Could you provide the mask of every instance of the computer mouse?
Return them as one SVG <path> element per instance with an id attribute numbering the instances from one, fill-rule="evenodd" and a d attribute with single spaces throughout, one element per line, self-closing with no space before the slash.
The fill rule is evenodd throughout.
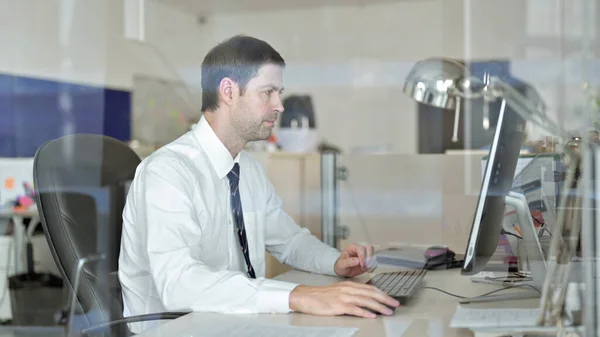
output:
<path id="1" fill-rule="evenodd" d="M 455 257 L 455 253 L 447 247 L 445 246 L 434 246 L 427 248 L 424 254 L 425 258 L 428 260 L 438 260 L 436 259 L 445 260 L 450 260 L 454 258 Z"/>

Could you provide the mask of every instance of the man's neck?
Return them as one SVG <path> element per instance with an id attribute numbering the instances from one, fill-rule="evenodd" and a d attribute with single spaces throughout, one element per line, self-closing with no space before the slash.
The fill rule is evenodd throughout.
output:
<path id="1" fill-rule="evenodd" d="M 243 150 L 247 143 L 247 142 L 239 138 L 229 124 L 225 121 L 217 117 L 219 114 L 219 112 L 212 112 L 208 111 L 204 113 L 204 117 L 219 139 L 225 146 L 232 156 L 234 158 Z"/>

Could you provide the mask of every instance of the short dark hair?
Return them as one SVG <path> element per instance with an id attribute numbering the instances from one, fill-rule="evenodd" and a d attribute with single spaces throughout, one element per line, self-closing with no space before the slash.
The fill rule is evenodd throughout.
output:
<path id="1" fill-rule="evenodd" d="M 214 110 L 218 107 L 219 88 L 221 80 L 226 77 L 230 78 L 240 86 L 242 93 L 250 79 L 255 76 L 261 66 L 271 63 L 276 65 L 285 66 L 285 61 L 277 51 L 266 42 L 253 37 L 242 35 L 237 35 L 220 43 L 208 52 L 203 61 L 201 74 L 202 96 L 202 106 L 201 111 Z"/>

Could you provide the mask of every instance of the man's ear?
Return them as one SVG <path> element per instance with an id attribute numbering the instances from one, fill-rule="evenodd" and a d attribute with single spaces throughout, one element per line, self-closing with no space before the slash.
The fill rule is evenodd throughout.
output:
<path id="1" fill-rule="evenodd" d="M 238 86 L 232 79 L 226 77 L 221 80 L 219 88 L 219 95 L 222 101 L 227 105 L 231 105 L 236 94 L 239 95 L 239 91 Z"/>

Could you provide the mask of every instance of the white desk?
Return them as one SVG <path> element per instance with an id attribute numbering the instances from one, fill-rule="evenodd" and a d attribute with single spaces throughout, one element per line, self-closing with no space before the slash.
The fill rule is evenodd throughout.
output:
<path id="1" fill-rule="evenodd" d="M 441 337 L 452 336 L 472 336 L 471 331 L 464 329 L 453 329 L 449 327 L 449 323 L 455 311 L 457 304 L 457 299 L 431 289 L 420 289 L 406 306 L 397 308 L 392 316 L 379 316 L 374 319 L 367 319 L 348 316 L 324 317 L 295 313 L 287 314 L 231 315 L 212 313 L 191 313 L 175 320 L 169 321 L 158 327 L 139 335 L 143 337 L 158 337 L 201 336 L 202 332 L 195 328 L 199 322 L 205 322 L 209 320 L 225 324 L 234 320 L 239 322 L 292 325 L 309 326 L 326 326 L 355 327 L 360 329 L 353 337 L 382 336 L 398 337 L 427 336 Z M 468 296 L 479 295 L 498 288 L 498 286 L 471 282 L 469 277 L 460 275 L 459 269 L 439 271 L 430 271 L 425 278 L 424 286 L 437 287 L 456 294 Z M 296 271 L 290 271 L 275 278 L 310 285 L 326 285 L 341 280 L 336 278 Z M 517 307 L 530 308 L 538 306 L 539 299 L 522 300 L 490 303 L 467 304 L 471 308 L 482 307 Z M 368 280 L 374 274 L 365 274 L 355 279 L 361 282 Z M 505 292 L 526 291 L 519 289 L 512 289 Z"/>

